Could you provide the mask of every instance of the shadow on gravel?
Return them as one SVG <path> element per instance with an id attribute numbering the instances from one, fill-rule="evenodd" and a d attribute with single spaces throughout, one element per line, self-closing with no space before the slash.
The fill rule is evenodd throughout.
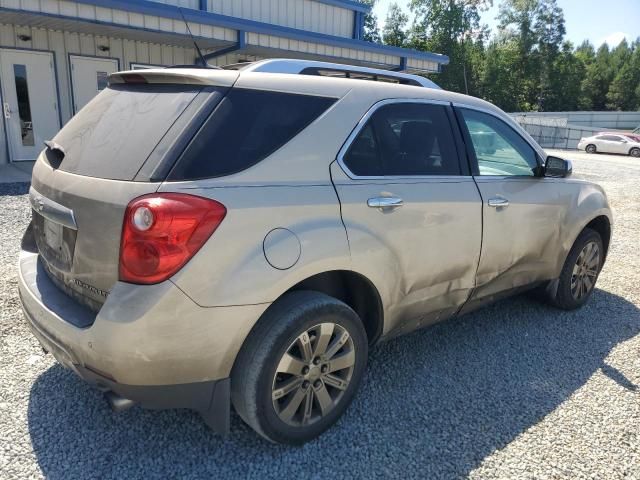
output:
<path id="1" fill-rule="evenodd" d="M 30 183 L 0 183 L 0 196 L 18 196 L 27 194 L 29 191 Z"/>
<path id="2" fill-rule="evenodd" d="M 136 408 L 119 415 L 111 413 L 101 395 L 58 366 L 52 367 L 38 378 L 31 391 L 28 418 L 32 444 L 44 476 L 55 479 L 90 478 L 206 477 L 210 478 L 251 477 L 329 478 L 391 476 L 447 478 L 466 475 L 490 453 L 509 444 L 515 437 L 553 411 L 600 369 L 614 381 L 624 384 L 624 379 L 603 361 L 614 346 L 640 332 L 640 311 L 629 301 L 598 289 L 587 306 L 576 312 L 560 312 L 525 298 L 511 299 L 466 316 L 381 345 L 372 352 L 369 371 L 352 407 L 338 425 L 314 442 L 294 449 L 263 442 L 234 415 L 231 434 L 225 440 L 206 429 L 197 415 L 187 411 L 152 412 Z"/>

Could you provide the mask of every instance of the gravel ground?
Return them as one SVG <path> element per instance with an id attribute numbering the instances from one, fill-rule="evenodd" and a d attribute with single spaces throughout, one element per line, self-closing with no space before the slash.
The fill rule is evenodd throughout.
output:
<path id="1" fill-rule="evenodd" d="M 136 408 L 119 415 L 111 413 L 100 395 L 44 354 L 23 323 L 17 293 L 15 264 L 21 234 L 29 219 L 25 185 L 0 185 L 0 479 L 48 477 L 58 479 L 191 477 L 195 478 L 344 477 L 497 478 L 640 478 L 640 253 L 640 161 L 622 157 L 573 154 L 575 174 L 605 185 L 617 219 L 609 258 L 591 302 L 578 312 L 559 312 L 527 298 L 508 299 L 484 310 L 381 345 L 372 353 L 368 373 L 356 400 L 339 424 L 317 440 L 299 449 L 266 444 L 234 415 L 231 434 L 225 440 L 206 429 L 197 415 L 187 411 L 152 412 Z"/>

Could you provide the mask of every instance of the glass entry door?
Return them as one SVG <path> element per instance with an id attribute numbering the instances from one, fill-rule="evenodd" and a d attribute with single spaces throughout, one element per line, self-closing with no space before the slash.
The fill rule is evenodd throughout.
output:
<path id="1" fill-rule="evenodd" d="M 55 75 L 53 64 L 53 54 L 46 52 L 27 51 L 7 49 L 0 49 L 0 70 L 3 104 L 3 113 L 11 161 L 34 161 L 44 148 L 44 141 L 51 139 L 60 128 Z"/>

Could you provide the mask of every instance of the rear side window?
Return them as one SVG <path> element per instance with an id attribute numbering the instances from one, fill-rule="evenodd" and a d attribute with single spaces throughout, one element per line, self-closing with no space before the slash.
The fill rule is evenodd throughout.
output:
<path id="1" fill-rule="evenodd" d="M 80 175 L 118 180 L 132 180 L 162 138 L 199 93 L 202 87 L 162 85 L 115 85 L 105 89 L 67 123 L 53 140 L 63 148 L 64 157 L 59 167 L 60 170 Z"/>
<path id="2" fill-rule="evenodd" d="M 416 176 L 439 175 L 457 175 L 461 173 L 455 142 L 445 106 L 439 105 L 416 103 L 393 103 L 381 107 L 373 114 L 353 141 L 343 160 L 348 169 L 356 176 Z"/>
<path id="3" fill-rule="evenodd" d="M 169 176 L 168 180 L 191 180 L 224 176 L 239 172 L 256 164 L 267 157 L 287 143 L 331 106 L 337 100 L 332 98 L 264 91 L 241 89 L 232 89 L 209 117 L 176 164 Z"/>

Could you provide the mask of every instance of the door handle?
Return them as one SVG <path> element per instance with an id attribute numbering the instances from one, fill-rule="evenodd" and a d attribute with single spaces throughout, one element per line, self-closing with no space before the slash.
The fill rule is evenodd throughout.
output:
<path id="1" fill-rule="evenodd" d="M 376 197 L 368 199 L 367 204 L 370 208 L 378 208 L 382 209 L 389 208 L 397 208 L 403 206 L 404 203 L 402 199 L 397 197 Z"/>
<path id="2" fill-rule="evenodd" d="M 505 207 L 509 206 L 509 202 L 506 198 L 500 197 L 493 197 L 495 198 L 490 198 L 488 201 L 488 206 L 496 208 Z"/>
<path id="3" fill-rule="evenodd" d="M 6 102 L 5 102 L 3 107 L 4 109 L 4 115 L 6 119 L 10 119 L 11 117 L 11 110 L 10 105 Z"/>

